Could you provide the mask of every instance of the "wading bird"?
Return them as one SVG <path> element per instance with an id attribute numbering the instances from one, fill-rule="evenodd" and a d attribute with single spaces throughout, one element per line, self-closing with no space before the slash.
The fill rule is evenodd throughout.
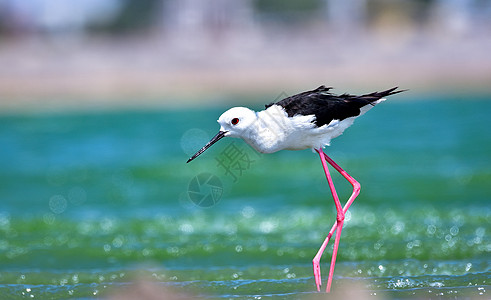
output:
<path id="1" fill-rule="evenodd" d="M 320 267 L 320 259 L 332 235 L 336 232 L 327 285 L 326 292 L 330 291 L 339 243 L 346 212 L 360 192 L 360 184 L 323 152 L 323 148 L 330 145 L 332 139 L 342 134 L 344 130 L 353 124 L 354 120 L 379 103 L 385 100 L 384 97 L 402 92 L 397 87 L 380 92 L 375 92 L 359 96 L 346 94 L 336 95 L 330 92 L 331 88 L 322 86 L 314 90 L 301 93 L 267 105 L 265 110 L 257 112 L 244 107 L 235 107 L 228 110 L 221 115 L 218 120 L 221 129 L 210 141 L 187 161 L 188 163 L 193 160 L 215 143 L 224 137 L 230 137 L 241 138 L 260 153 L 271 153 L 281 150 L 296 150 L 311 149 L 319 154 L 321 161 L 334 201 L 337 213 L 336 221 L 329 232 L 313 261 L 314 276 L 317 290 L 320 291 L 321 282 Z M 328 169 L 327 162 L 353 185 L 353 191 L 343 208 L 340 202 Z"/>

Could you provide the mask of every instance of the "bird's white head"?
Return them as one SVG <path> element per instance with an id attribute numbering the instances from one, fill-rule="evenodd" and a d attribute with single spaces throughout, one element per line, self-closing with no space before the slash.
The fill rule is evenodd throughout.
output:
<path id="1" fill-rule="evenodd" d="M 217 121 L 221 125 L 220 131 L 225 132 L 224 136 L 235 137 L 244 137 L 251 128 L 252 125 L 257 121 L 257 117 L 256 112 L 248 108 L 244 107 L 235 107 L 228 110 L 221 115 Z"/>
<path id="2" fill-rule="evenodd" d="M 224 137 L 246 137 L 248 133 L 251 129 L 253 125 L 257 120 L 256 112 L 247 108 L 243 107 L 235 107 L 228 110 L 221 115 L 217 121 L 220 125 L 220 131 L 203 147 L 187 161 L 188 163 L 193 160 L 201 154 L 215 143 Z"/>

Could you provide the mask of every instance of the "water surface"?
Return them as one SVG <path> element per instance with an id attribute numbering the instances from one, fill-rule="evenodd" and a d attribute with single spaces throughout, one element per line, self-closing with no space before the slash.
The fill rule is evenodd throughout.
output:
<path id="1" fill-rule="evenodd" d="M 190 164 L 184 161 L 217 132 L 218 126 L 215 121 L 225 107 L 198 110 L 40 113 L 0 115 L 0 293 L 2 299 L 17 298 L 55 299 L 103 297 L 139 278 L 156 281 L 158 285 L 213 298 L 252 299 L 301 299 L 316 296 L 311 261 L 335 219 L 335 210 L 318 157 L 309 150 L 260 155 L 238 139 L 224 139 Z M 387 101 L 361 118 L 325 151 L 362 184 L 362 192 L 349 211 L 341 242 L 332 290 L 355 286 L 370 297 L 403 298 L 410 297 L 489 298 L 491 275 L 491 135 L 488 130 L 491 111 L 491 98 L 478 100 L 433 98 L 416 101 Z M 342 200 L 349 196 L 351 187 L 337 173 L 334 178 Z M 324 282 L 327 278 L 331 248 L 327 248 L 321 267 Z M 203 178 L 215 178 L 212 185 L 204 185 Z"/>

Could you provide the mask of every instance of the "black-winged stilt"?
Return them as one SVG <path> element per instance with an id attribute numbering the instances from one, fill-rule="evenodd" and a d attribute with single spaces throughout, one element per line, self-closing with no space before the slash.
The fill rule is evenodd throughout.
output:
<path id="1" fill-rule="evenodd" d="M 200 155 L 207 149 L 223 137 L 232 137 L 241 138 L 260 153 L 271 153 L 281 150 L 300 150 L 309 148 L 318 152 L 334 200 L 337 213 L 336 221 L 329 232 L 313 261 L 314 274 L 317 290 L 320 291 L 321 282 L 320 269 L 320 259 L 332 235 L 336 233 L 326 291 L 330 291 L 339 243 L 346 212 L 360 192 L 360 184 L 322 151 L 323 147 L 329 146 L 332 139 L 342 134 L 345 129 L 352 125 L 355 119 L 363 114 L 377 104 L 385 100 L 384 97 L 402 92 L 402 90 L 397 91 L 397 87 L 380 92 L 376 92 L 359 96 L 346 94 L 336 95 L 330 92 L 331 88 L 321 87 L 289 97 L 278 102 L 267 105 L 265 110 L 256 112 L 244 107 L 235 107 L 228 110 L 219 117 L 220 131 L 202 148 L 187 161 L 188 163 Z M 343 208 L 340 202 L 328 169 L 327 162 L 353 185 L 353 192 Z"/>

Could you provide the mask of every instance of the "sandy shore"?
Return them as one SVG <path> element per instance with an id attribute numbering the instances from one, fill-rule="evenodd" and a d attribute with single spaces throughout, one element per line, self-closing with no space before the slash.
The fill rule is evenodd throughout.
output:
<path id="1" fill-rule="evenodd" d="M 485 93 L 491 91 L 491 61 L 489 54 L 491 39 L 483 36 L 437 37 L 411 34 L 401 35 L 372 35 L 354 40 L 330 37 L 316 33 L 290 35 L 292 36 L 267 34 L 236 37 L 206 38 L 169 38 L 152 35 L 120 39 L 88 38 L 51 40 L 35 38 L 10 40 L 0 45 L 0 110 L 54 107 L 62 108 L 131 106 L 161 106 L 204 105 L 210 101 L 233 101 L 235 96 L 260 94 L 270 98 L 281 93 L 291 94 L 324 84 L 336 87 L 336 92 L 366 92 L 397 86 L 410 89 L 421 94 L 428 92 L 465 93 L 474 90 Z"/>

